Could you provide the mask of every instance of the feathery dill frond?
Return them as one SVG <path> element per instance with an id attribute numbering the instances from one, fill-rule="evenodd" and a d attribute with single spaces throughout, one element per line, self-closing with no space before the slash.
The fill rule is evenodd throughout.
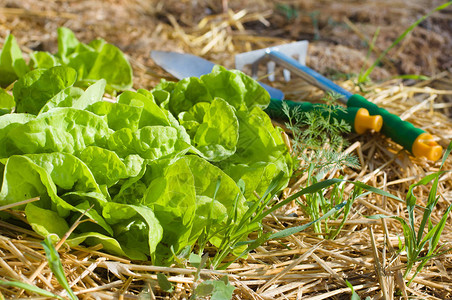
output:
<path id="1" fill-rule="evenodd" d="M 285 126 L 292 132 L 292 145 L 293 151 L 292 155 L 296 158 L 294 169 L 300 172 L 303 172 L 309 169 L 315 169 L 317 173 L 325 174 L 334 168 L 355 167 L 359 166 L 358 159 L 352 154 L 344 154 L 342 150 L 349 144 L 343 135 L 351 132 L 351 127 L 343 120 L 339 120 L 333 116 L 337 110 L 345 110 L 345 108 L 336 104 L 337 99 L 341 96 L 330 93 L 323 99 L 325 103 L 321 106 L 317 106 L 309 111 L 301 111 L 298 107 L 291 109 L 283 102 L 283 111 L 289 119 Z"/>

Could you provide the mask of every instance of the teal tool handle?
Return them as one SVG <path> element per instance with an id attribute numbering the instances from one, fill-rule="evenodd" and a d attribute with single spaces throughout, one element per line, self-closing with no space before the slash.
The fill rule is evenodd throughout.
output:
<path id="1" fill-rule="evenodd" d="M 409 122 L 401 120 L 397 115 L 392 114 L 385 109 L 380 107 L 375 104 L 370 102 L 362 96 L 354 93 L 347 101 L 347 107 L 362 107 L 367 109 L 371 115 L 377 114 L 383 117 L 383 124 L 381 132 L 388 137 L 416 156 L 424 156 L 431 160 L 438 160 L 442 154 L 442 147 L 432 140 L 432 136 L 421 129 L 417 128 Z"/>
<path id="2" fill-rule="evenodd" d="M 347 107 L 344 111 L 344 106 L 339 109 L 333 109 L 332 117 L 339 120 L 343 120 L 349 124 L 353 132 L 362 133 L 368 130 L 372 130 L 379 131 L 382 124 L 382 119 L 378 116 L 369 116 L 368 110 L 360 107 Z M 328 113 L 326 105 L 322 104 L 315 104 L 307 102 L 296 102 L 288 100 L 282 100 L 271 99 L 269 106 L 264 110 L 271 118 L 288 121 L 288 117 L 283 110 L 283 102 L 287 104 L 289 111 L 297 109 L 296 110 L 304 112 L 308 112 L 317 109 L 323 111 L 324 113 Z"/>

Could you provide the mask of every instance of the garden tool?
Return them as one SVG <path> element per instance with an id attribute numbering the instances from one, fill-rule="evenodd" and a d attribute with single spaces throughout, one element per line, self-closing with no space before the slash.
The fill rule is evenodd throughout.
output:
<path id="1" fill-rule="evenodd" d="M 380 115 L 383 119 L 382 133 L 397 143 L 410 152 L 416 157 L 425 157 L 430 160 L 436 161 L 442 156 L 442 148 L 434 139 L 432 135 L 408 122 L 402 120 L 396 115 L 390 113 L 386 110 L 369 101 L 359 94 L 353 94 L 323 76 L 305 65 L 308 41 L 299 41 L 292 43 L 243 53 L 236 55 L 235 60 L 237 69 L 242 71 L 245 65 L 251 65 L 252 76 L 256 79 L 258 66 L 262 62 L 267 61 L 269 80 L 274 80 L 274 74 L 275 64 L 283 66 L 285 80 L 290 80 L 290 71 L 300 76 L 309 83 L 325 91 L 341 95 L 340 99 L 349 109 L 353 107 L 366 108 L 371 115 Z"/>
<path id="2" fill-rule="evenodd" d="M 155 51 L 151 51 L 151 58 L 160 66 L 175 77 L 181 79 L 188 77 L 200 77 L 211 72 L 215 64 L 200 57 L 189 54 L 184 54 L 175 52 Z M 346 121 L 355 133 L 361 134 L 370 130 L 378 132 L 381 129 L 383 120 L 379 115 L 370 116 L 368 110 L 364 108 L 354 107 L 343 109 L 335 108 L 328 110 L 333 112 L 332 116 L 337 119 Z M 280 119 L 288 119 L 283 110 L 283 102 L 285 102 L 290 109 L 294 109 L 306 112 L 315 109 L 320 110 L 325 113 L 328 113 L 324 104 L 314 104 L 307 102 L 296 102 L 287 100 L 283 100 L 284 94 L 282 91 L 259 82 L 269 93 L 271 98 L 269 106 L 265 110 L 270 117 Z"/>

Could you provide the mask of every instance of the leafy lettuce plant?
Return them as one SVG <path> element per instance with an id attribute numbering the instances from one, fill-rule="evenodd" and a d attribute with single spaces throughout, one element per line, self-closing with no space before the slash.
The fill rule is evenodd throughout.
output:
<path id="1" fill-rule="evenodd" d="M 0 71 L 11 75 L 3 86 L 14 84 L 12 91 L 0 90 L 0 160 L 0 206 L 39 196 L 41 200 L 15 207 L 24 211 L 31 228 L 44 237 L 51 235 L 60 238 L 73 222 L 84 212 L 90 221 L 79 224 L 66 241 L 69 245 L 102 243 L 104 251 L 138 260 L 148 260 L 161 265 L 170 264 L 185 249 L 193 249 L 197 243 L 221 247 L 226 233 L 223 229 L 243 223 L 242 219 L 275 177 L 280 178 L 279 190 L 286 186 L 291 175 L 291 157 L 278 129 L 274 128 L 269 118 L 263 111 L 269 101 L 269 96 L 261 86 L 243 73 L 218 67 L 200 79 L 190 78 L 177 82 L 163 82 L 153 90 L 128 90 L 132 84 L 131 69 L 124 54 L 103 40 L 96 40 L 84 45 L 67 27 L 58 30 L 58 52 L 54 54 L 43 52 L 32 52 L 28 65 L 23 63 L 20 50 L 12 37 L 8 38 L 1 55 Z M 115 102 L 103 101 L 104 94 L 113 89 L 118 93 Z M 244 182 L 246 188 L 241 189 L 238 182 Z M 13 217 L 2 213 L 1 218 Z"/>
<path id="2" fill-rule="evenodd" d="M 133 79 L 132 69 L 124 53 L 118 48 L 102 39 L 96 39 L 87 44 L 80 42 L 72 31 L 64 27 L 58 28 L 58 51 L 55 55 L 48 52 L 39 51 L 35 51 L 30 54 L 30 59 L 28 65 L 26 62 L 14 36 L 10 34 L 7 38 L 0 54 L 0 86 L 4 88 L 10 85 L 16 80 L 21 78 L 32 70 L 41 70 L 31 76 L 35 78 L 40 76 L 39 73 L 57 66 L 64 66 L 69 67 L 75 70 L 77 75 L 77 85 L 86 87 L 100 79 L 105 79 L 107 83 L 107 87 L 111 90 L 119 91 L 126 90 L 132 87 Z M 36 84 L 36 89 L 45 89 L 46 85 L 43 80 L 42 84 Z M 44 97 L 40 91 L 36 95 L 40 97 Z"/>

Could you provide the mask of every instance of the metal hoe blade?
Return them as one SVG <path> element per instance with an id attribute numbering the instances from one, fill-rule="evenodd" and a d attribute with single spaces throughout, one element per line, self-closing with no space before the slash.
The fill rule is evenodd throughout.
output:
<path id="1" fill-rule="evenodd" d="M 276 51 L 285 55 L 286 56 L 296 59 L 299 64 L 305 65 L 306 58 L 308 47 L 308 41 L 300 41 L 264 49 L 256 50 L 239 54 L 235 56 L 235 67 L 239 70 L 243 70 L 246 65 L 251 65 L 252 76 L 255 80 L 257 78 L 257 74 L 258 66 L 261 61 L 267 57 L 268 50 Z M 275 81 L 275 62 L 271 60 L 267 62 L 267 71 L 268 77 L 270 81 Z M 284 69 L 283 72 L 285 80 L 288 81 L 290 80 L 290 72 L 288 69 Z"/>
<path id="2" fill-rule="evenodd" d="M 151 51 L 151 57 L 155 62 L 169 73 L 179 79 L 182 79 L 188 77 L 200 77 L 211 72 L 215 64 L 200 57 L 194 55 L 167 51 Z M 278 89 L 274 88 L 263 83 L 259 82 L 260 85 L 266 89 L 272 99 L 279 100 L 284 100 L 284 93 Z"/>
<path id="3" fill-rule="evenodd" d="M 340 99 L 343 103 L 347 103 L 349 99 L 353 94 L 339 86 L 330 80 L 306 66 L 305 61 L 308 43 L 307 41 L 300 41 L 298 42 L 252 51 L 236 55 L 236 68 L 242 70 L 245 65 L 251 65 L 253 77 L 257 76 L 258 64 L 263 61 L 268 61 L 267 64 L 269 75 L 269 80 L 274 80 L 274 72 L 275 64 L 278 64 L 284 67 L 284 77 L 286 81 L 290 80 L 290 71 L 298 75 L 311 84 L 325 91 L 332 92 L 341 95 Z M 299 58 L 294 59 L 295 55 Z"/>

